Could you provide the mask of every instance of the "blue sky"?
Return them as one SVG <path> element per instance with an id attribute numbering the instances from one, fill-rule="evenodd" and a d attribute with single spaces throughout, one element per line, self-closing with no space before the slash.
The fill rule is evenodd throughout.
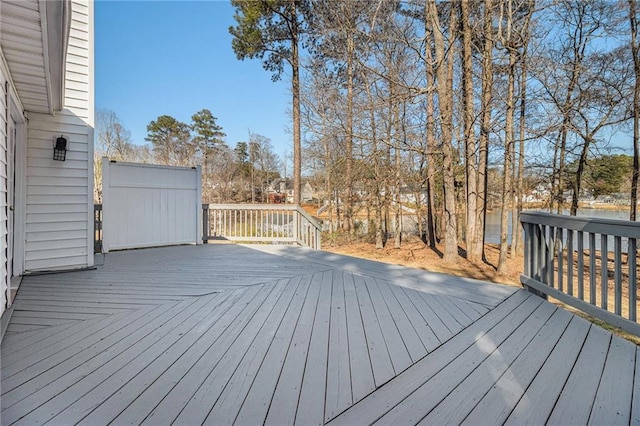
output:
<path id="1" fill-rule="evenodd" d="M 281 157 L 292 150 L 292 137 L 289 131 L 290 90 L 287 78 L 275 83 L 271 81 L 271 74 L 263 69 L 260 60 L 238 61 L 232 49 L 228 27 L 234 24 L 232 7 L 227 1 L 118 1 L 96 0 L 95 5 L 95 22 L 96 108 L 105 108 L 115 111 L 127 129 L 131 131 L 133 142 L 140 145 L 145 143 L 147 124 L 161 115 L 169 115 L 188 123 L 194 113 L 204 108 L 210 109 L 226 133 L 228 146 L 234 147 L 236 142 L 248 140 L 248 129 L 271 139 L 277 154 Z"/>

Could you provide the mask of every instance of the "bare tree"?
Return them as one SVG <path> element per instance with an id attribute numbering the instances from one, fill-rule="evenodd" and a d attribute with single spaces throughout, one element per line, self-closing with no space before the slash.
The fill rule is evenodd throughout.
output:
<path id="1" fill-rule="evenodd" d="M 453 147 L 452 143 L 453 131 L 453 78 L 454 50 L 454 36 L 457 26 L 456 14 L 450 9 L 448 14 L 449 18 L 448 39 L 446 39 L 440 21 L 438 8 L 435 0 L 426 0 L 426 12 L 425 17 L 432 32 L 435 56 L 436 91 L 438 96 L 438 101 L 443 157 L 443 181 L 445 232 L 445 246 L 443 260 L 452 263 L 456 262 L 458 258 L 457 224 L 456 209 L 455 180 L 453 162 Z"/>
<path id="2" fill-rule="evenodd" d="M 639 12 L 636 0 L 629 0 L 629 15 L 631 34 L 631 49 L 633 60 L 635 79 L 633 101 L 633 169 L 631 192 L 631 199 L 630 220 L 633 221 L 637 220 L 638 197 L 638 183 L 640 179 L 640 43 L 638 39 L 638 16 Z"/>

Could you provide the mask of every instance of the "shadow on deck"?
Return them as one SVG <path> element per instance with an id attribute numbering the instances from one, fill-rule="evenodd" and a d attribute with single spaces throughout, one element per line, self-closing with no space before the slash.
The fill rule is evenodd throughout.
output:
<path id="1" fill-rule="evenodd" d="M 205 245 L 140 250 L 107 254 L 96 270 L 24 278 L 2 346 L 2 424 L 108 424 L 294 423 L 367 424 L 465 423 L 476 424 L 517 423 L 627 424 L 640 422 L 640 356 L 636 346 L 523 290 L 294 247 L 271 246 Z"/>

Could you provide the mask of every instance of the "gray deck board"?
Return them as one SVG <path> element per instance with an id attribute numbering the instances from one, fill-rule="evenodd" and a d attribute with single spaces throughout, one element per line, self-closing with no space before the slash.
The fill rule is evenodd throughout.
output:
<path id="1" fill-rule="evenodd" d="M 116 356 L 106 360 L 97 357 L 93 361 L 93 367 L 100 365 L 92 371 L 88 372 L 92 367 L 84 368 L 82 378 L 72 385 L 57 393 L 54 397 L 22 420 L 27 424 L 36 422 L 44 412 L 47 416 L 56 413 L 52 421 L 58 424 L 75 424 L 91 412 L 94 408 L 116 392 L 121 386 L 145 368 L 149 362 L 157 359 L 167 347 L 172 346 L 182 335 L 199 322 L 205 320 L 207 312 L 207 307 L 211 302 L 218 303 L 211 297 L 199 299 L 190 306 L 171 318 L 171 325 L 167 322 L 162 328 L 157 328 L 121 352 Z M 73 400 L 73 404 L 68 403 Z"/>
<path id="2" fill-rule="evenodd" d="M 548 420 L 552 424 L 568 423 L 587 424 L 592 408 L 597 390 L 602 374 L 612 335 L 601 328 L 592 326 L 586 339 L 579 356 Z"/>
<path id="3" fill-rule="evenodd" d="M 323 423 L 325 415 L 325 396 L 319 397 L 320 390 L 326 389 L 327 381 L 327 369 L 328 355 L 327 350 L 329 342 L 330 316 L 333 272 L 324 272 L 322 278 L 315 318 L 314 319 L 309 348 L 303 375 L 299 399 L 297 403 L 294 423 L 305 425 Z M 270 424 L 280 423 L 282 417 L 266 417 Z"/>
<path id="4" fill-rule="evenodd" d="M 10 325 L 2 344 L 1 423 L 10 424 L 238 424 L 426 424 L 577 423 L 610 424 L 640 424 L 640 359 L 638 347 L 533 295 L 513 288 L 310 250 L 278 246 L 209 245 L 176 247 L 118 252 L 99 258 L 96 270 L 24 277 Z"/>
<path id="5" fill-rule="evenodd" d="M 358 400 L 375 390 L 375 382 L 362 319 L 358 303 L 354 278 L 352 274 L 343 273 L 345 298 L 349 353 L 352 390 L 352 400 Z"/>
<path id="6" fill-rule="evenodd" d="M 348 348 L 348 342 L 344 287 L 344 274 L 339 271 L 334 271 L 333 278 L 330 318 L 330 327 L 328 347 L 327 382 L 325 400 L 325 420 L 332 418 L 351 405 L 352 401 L 351 374 L 349 352 L 343 348 Z"/>
<path id="7" fill-rule="evenodd" d="M 407 294 L 407 292 L 412 292 L 401 287 L 392 285 L 388 286 L 398 302 L 402 307 L 404 312 L 415 332 L 420 339 L 427 353 L 432 351 L 441 344 L 440 342 L 428 323 L 412 303 Z"/>
<path id="8" fill-rule="evenodd" d="M 244 326 L 243 316 L 251 317 L 268 293 L 258 291 L 257 287 L 245 290 L 236 290 L 234 296 L 230 298 L 231 306 L 225 305 L 212 313 L 212 324 L 207 327 L 206 323 L 190 334 L 184 346 L 177 347 L 167 354 L 161 365 L 169 364 L 169 368 L 161 368 L 159 373 L 151 370 L 139 379 L 127 385 L 124 391 L 116 396 L 115 401 L 106 401 L 115 407 L 112 411 L 108 404 L 104 409 L 100 406 L 85 420 L 88 425 L 98 421 L 108 415 L 115 413 L 118 417 L 114 420 L 116 424 L 141 424 L 167 396 L 177 404 L 176 397 L 191 387 L 194 380 L 203 379 L 209 357 L 214 351 L 213 345 L 221 344 Z M 136 395 L 135 400 L 128 395 Z M 173 413 L 173 419 L 178 413 Z"/>
<path id="9" fill-rule="evenodd" d="M 551 304 L 541 304 L 518 328 L 465 378 L 439 403 L 421 420 L 419 424 L 432 424 L 436 422 L 442 422 L 448 424 L 460 424 L 479 401 L 490 389 L 497 379 L 507 372 L 513 363 L 532 342 L 534 337 L 539 333 L 553 313 L 555 309 Z M 540 350 L 538 347 L 533 350 Z"/>
<path id="10" fill-rule="evenodd" d="M 365 278 L 370 297 L 378 320 L 393 367 L 395 375 L 409 367 L 412 363 L 410 355 L 393 318 L 374 278 Z"/>
<path id="11" fill-rule="evenodd" d="M 142 395 L 133 402 L 138 404 L 143 403 L 153 408 L 159 400 L 152 400 L 148 397 L 151 392 L 150 387 L 164 380 L 168 371 L 176 365 L 177 360 L 196 344 L 205 333 L 218 327 L 220 322 L 240 299 L 240 294 L 236 291 L 222 296 L 217 300 L 218 304 L 210 304 L 206 306 L 202 313 L 206 314 L 206 318 L 196 317 L 197 321 L 190 329 L 180 333 L 177 340 L 172 344 L 160 355 L 147 364 L 137 367 L 140 371 L 136 373 L 129 373 L 129 377 L 123 379 L 116 391 L 107 397 L 102 396 L 102 401 L 94 401 L 93 407 L 98 407 L 80 419 L 84 424 L 94 424 L 107 419 L 112 419 L 117 415 L 126 418 L 122 413 L 133 404 L 129 395 Z M 151 409 L 149 408 L 140 419 L 128 419 L 136 423 L 141 422 Z M 70 412 L 63 412 L 59 417 L 61 421 L 65 417 L 70 420 Z M 79 416 L 73 420 L 78 421 Z"/>
<path id="12" fill-rule="evenodd" d="M 287 281 L 278 282 L 278 291 L 274 291 L 261 307 L 251 321 L 225 353 L 220 361 L 193 395 L 175 420 L 176 424 L 190 425 L 203 423 L 212 411 L 229 400 L 237 398 L 237 389 L 245 385 L 244 381 L 252 379 L 264 354 L 268 348 L 279 325 L 298 287 Z M 230 421 L 228 412 L 222 412 L 220 420 L 226 424 Z M 164 401 L 170 404 L 172 401 Z"/>
<path id="13" fill-rule="evenodd" d="M 449 365 L 465 351 L 472 347 L 477 341 L 486 336 L 487 332 L 496 326 L 496 322 L 501 321 L 528 300 L 532 297 L 519 292 L 514 295 L 501 304 L 495 309 L 454 338 L 448 341 L 388 383 L 356 404 L 352 408 L 337 417 L 330 423 L 348 425 L 357 423 L 368 424 L 373 423 L 398 404 L 404 401 L 406 397 L 422 386 L 425 382 Z"/>
<path id="14" fill-rule="evenodd" d="M 532 350 L 525 350 L 513 363 L 493 384 L 489 383 L 491 387 L 469 414 L 465 418 L 463 423 L 473 425 L 495 423 L 500 424 L 504 422 L 520 399 L 531 382 L 567 328 L 572 318 L 571 314 L 561 309 L 556 309 L 550 319 L 530 343 Z"/>
<path id="15" fill-rule="evenodd" d="M 354 279 L 362 317 L 366 319 L 363 324 L 367 341 L 369 354 L 376 386 L 380 386 L 389 380 L 394 377 L 394 373 L 392 361 L 386 345 L 379 321 L 374 309 L 366 284 L 363 278 L 355 275 Z"/>
<path id="16" fill-rule="evenodd" d="M 414 327 L 405 312 L 402 306 L 392 291 L 391 286 L 376 279 L 376 283 L 380 291 L 382 298 L 386 304 L 389 311 L 402 340 L 410 357 L 410 363 L 412 364 L 427 354 L 427 351 L 419 336 L 416 332 Z"/>
<path id="17" fill-rule="evenodd" d="M 384 424 L 416 424 L 421 420 L 467 377 L 473 372 L 478 365 L 486 360 L 503 342 L 507 341 L 514 332 L 531 314 L 539 305 L 540 301 L 529 298 L 520 309 L 513 311 L 493 328 L 459 356 L 438 372 L 424 381 L 417 389 L 405 396 L 403 400 L 382 416 L 379 421 Z"/>
<path id="18" fill-rule="evenodd" d="M 308 291 L 308 285 L 300 284 L 302 280 L 306 282 L 308 277 L 296 277 L 288 284 L 288 289 L 294 290 L 292 298 L 281 298 L 281 304 L 274 309 L 238 367 L 213 406 L 205 421 L 230 424 L 234 423 L 238 413 L 251 388 L 254 386 L 258 389 L 273 389 L 293 334 L 294 329 L 299 317 L 304 300 Z M 260 372 L 264 372 L 260 377 L 261 381 L 256 381 Z"/>
<path id="19" fill-rule="evenodd" d="M 617 336 L 613 336 L 602 375 L 589 420 L 590 424 L 628 424 L 630 420 L 633 390 L 636 348 L 634 344 Z M 612 399 L 611 395 L 618 396 Z"/>
<path id="20" fill-rule="evenodd" d="M 258 298 L 252 299 L 248 312 L 231 323 L 222 336 L 209 346 L 207 351 L 197 359 L 196 363 L 189 366 L 189 370 L 144 420 L 144 423 L 153 424 L 172 422 L 182 414 L 187 405 L 192 404 L 190 410 L 198 409 L 193 404 L 203 401 L 205 397 L 217 397 L 212 391 L 217 388 L 219 392 L 224 385 L 224 379 L 230 376 L 266 318 L 283 291 L 285 286 L 282 281 L 269 286 L 264 292 L 258 292 Z M 205 417 L 211 407 L 209 405 Z M 221 372 L 219 376 L 213 373 Z M 188 411 L 185 415 L 192 414 Z M 204 413 L 193 413 L 195 415 Z"/>
<path id="21" fill-rule="evenodd" d="M 297 321 L 291 323 L 295 328 L 291 334 L 291 339 L 287 345 L 278 345 L 272 353 L 272 363 L 265 359 L 262 367 L 257 374 L 254 382 L 242 404 L 236 418 L 236 423 L 243 424 L 254 422 L 263 423 L 269 414 L 271 420 L 280 424 L 293 422 L 300 392 L 304 367 L 304 362 L 307 356 L 312 327 L 317 307 L 322 275 L 317 273 L 303 278 L 309 281 L 303 305 Z M 284 354 L 277 354 L 278 350 L 285 350 Z M 273 388 L 273 392 L 264 391 Z"/>

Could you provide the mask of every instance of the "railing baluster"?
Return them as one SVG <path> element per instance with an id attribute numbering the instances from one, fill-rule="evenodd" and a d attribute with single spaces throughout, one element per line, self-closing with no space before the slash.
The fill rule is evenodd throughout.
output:
<path id="1" fill-rule="evenodd" d="M 574 294 L 573 287 L 573 262 L 574 248 L 573 240 L 574 236 L 573 234 L 573 230 L 568 230 L 567 233 L 567 287 L 569 296 Z"/>
<path id="2" fill-rule="evenodd" d="M 600 250 L 601 256 L 601 308 L 608 310 L 608 235 L 604 234 L 601 234 L 601 246 Z"/>
<path id="3" fill-rule="evenodd" d="M 637 240 L 634 238 L 629 238 L 627 250 L 629 273 L 628 272 L 629 280 L 629 288 L 628 292 L 629 306 L 629 319 L 632 321 L 637 321 L 637 269 Z"/>
<path id="4" fill-rule="evenodd" d="M 580 300 L 584 300 L 584 239 L 582 231 L 578 231 L 578 264 L 577 268 L 578 274 L 578 297 Z"/>
<path id="5" fill-rule="evenodd" d="M 531 247 L 532 243 L 532 231 L 533 225 L 529 223 L 523 223 L 524 233 L 524 260 L 525 258 L 524 265 L 524 275 L 528 276 L 532 276 L 531 271 L 531 264 L 530 260 L 532 256 L 532 251 Z"/>
<path id="6" fill-rule="evenodd" d="M 621 315 L 622 299 L 622 260 L 621 237 L 616 235 L 614 238 L 614 246 L 615 260 L 614 271 L 615 305 L 614 307 L 616 315 Z"/>
<path id="7" fill-rule="evenodd" d="M 548 286 L 554 287 L 554 264 L 555 242 L 555 228 L 551 225 L 548 229 L 548 243 L 546 247 L 547 263 Z"/>
<path id="8" fill-rule="evenodd" d="M 589 281 L 590 286 L 589 289 L 590 293 L 589 296 L 589 300 L 592 305 L 596 305 L 596 256 L 595 233 L 589 232 L 589 263 L 590 261 Z"/>
<path id="9" fill-rule="evenodd" d="M 558 288 L 560 291 L 564 291 L 563 285 L 564 281 L 564 266 L 563 251 L 564 245 L 563 241 L 564 233 L 564 228 L 558 228 L 556 233 L 557 237 L 557 243 L 554 247 L 554 251 L 557 251 L 558 271 L 557 276 Z"/>

